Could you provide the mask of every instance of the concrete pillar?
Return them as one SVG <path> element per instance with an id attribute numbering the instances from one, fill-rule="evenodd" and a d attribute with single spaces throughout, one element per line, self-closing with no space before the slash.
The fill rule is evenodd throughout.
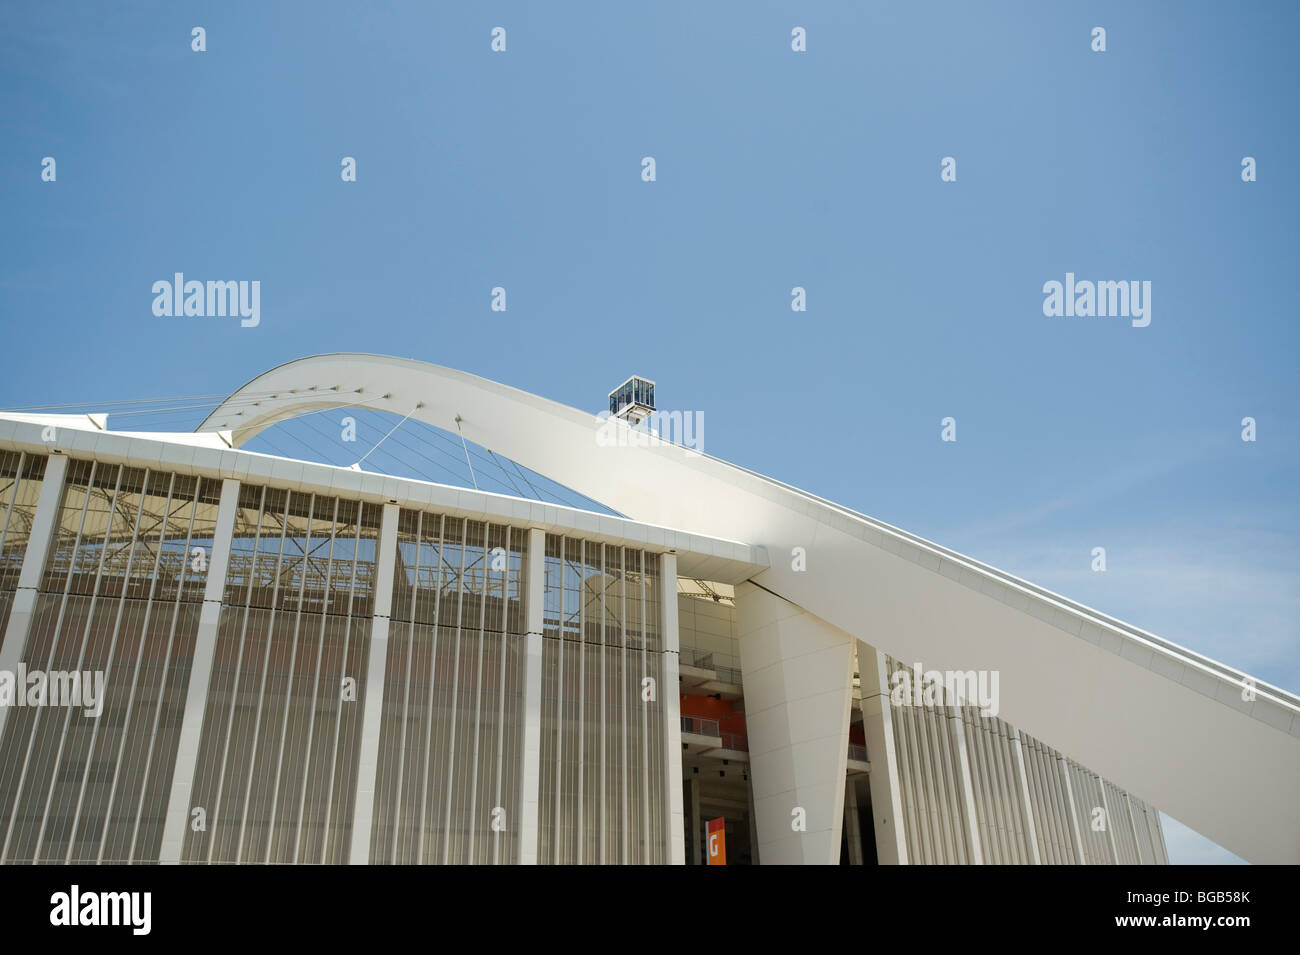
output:
<path id="1" fill-rule="evenodd" d="M 1157 857 L 1156 864 L 1165 865 L 1169 865 L 1169 860 L 1167 852 L 1167 846 L 1164 839 L 1163 832 L 1163 826 L 1160 815 L 1160 811 L 1154 807 L 1152 807 L 1156 840 L 1156 844 L 1154 847 Z"/>
<path id="2" fill-rule="evenodd" d="M 520 821 L 521 837 L 520 864 L 536 865 L 539 831 L 540 753 L 543 628 L 545 586 L 545 532 L 537 528 L 529 529 L 528 550 L 525 583 L 527 621 L 526 626 L 524 667 L 523 736 Z"/>
<path id="3" fill-rule="evenodd" d="M 890 702 L 884 654 L 860 641 L 858 648 L 862 698 L 861 703 L 868 756 L 871 768 L 869 779 L 878 864 L 907 864 L 908 858 L 904 827 L 898 756 L 895 744 L 894 716 Z"/>
<path id="4" fill-rule="evenodd" d="M 1037 865 L 1041 862 L 1031 799 L 1022 744 L 1018 730 L 1011 726 L 1011 740 L 1022 809 L 1022 822 L 1029 846 L 1031 863 Z"/>
<path id="5" fill-rule="evenodd" d="M 699 866 L 704 864 L 703 853 L 703 824 L 700 818 L 700 784 L 698 775 L 692 775 L 689 780 L 691 798 L 690 823 L 692 835 L 691 841 L 693 865 Z"/>
<path id="6" fill-rule="evenodd" d="M 662 608 L 661 635 L 664 685 L 660 688 L 665 722 L 665 778 L 667 789 L 669 854 L 668 863 L 676 865 L 686 864 L 683 822 L 679 660 L 679 642 L 677 588 L 677 561 L 675 553 L 667 553 L 660 557 L 660 604 Z"/>
<path id="7" fill-rule="evenodd" d="M 859 808 L 856 789 L 856 780 L 851 777 L 846 779 L 845 812 L 845 834 L 847 843 L 849 865 L 860 866 L 864 864 L 864 857 L 861 837 L 859 817 Z"/>
<path id="8" fill-rule="evenodd" d="M 852 700 L 852 637 L 791 603 L 749 582 L 736 587 L 737 625 L 746 696 L 746 715 L 760 848 L 765 864 L 839 864 L 850 709 Z M 794 824 L 801 819 L 806 828 L 797 831 Z"/>
<path id="9" fill-rule="evenodd" d="M 1118 850 L 1113 828 L 1115 823 L 1112 817 L 1106 793 L 1105 781 L 1098 777 L 1098 784 L 1101 795 L 1103 814 L 1111 855 L 1111 864 L 1119 864 Z"/>
<path id="10" fill-rule="evenodd" d="M 24 656 L 38 595 L 41 578 L 59 520 L 59 510 L 69 460 L 64 454 L 49 454 L 31 530 L 0 651 L 0 671 L 15 673 Z M 12 707 L 2 706 L 0 710 L 0 740 L 3 740 L 7 717 Z"/>
<path id="11" fill-rule="evenodd" d="M 1126 792 L 1124 798 L 1130 828 L 1132 833 L 1137 861 L 1138 864 L 1149 864 L 1155 860 L 1144 859 L 1143 855 L 1141 842 L 1138 836 L 1136 822 L 1136 815 L 1133 808 L 1130 795 Z"/>
<path id="12" fill-rule="evenodd" d="M 1068 764 L 1063 756 L 1057 755 L 1057 761 L 1063 782 L 1065 795 L 1072 829 L 1074 850 L 1078 864 L 1082 865 L 1086 863 L 1079 820 L 1073 794 Z"/>
<path id="13" fill-rule="evenodd" d="M 359 749 L 357 784 L 350 855 L 350 864 L 368 864 L 377 772 L 379 739 L 381 725 L 396 551 L 399 505 L 384 504 L 380 532 L 377 544 L 375 602 L 367 669 Z"/>
<path id="14" fill-rule="evenodd" d="M 748 804 L 748 817 L 750 844 L 751 865 L 761 865 L 758 847 L 758 839 L 752 773 L 746 773 L 746 788 Z"/>
<path id="15" fill-rule="evenodd" d="M 219 621 L 241 483 L 233 479 L 224 479 L 222 486 L 214 535 L 212 556 L 209 561 L 203 601 L 194 647 L 186 699 L 160 849 L 160 864 L 179 863 L 191 808 L 190 803 L 198 754 L 215 656 Z"/>
<path id="16" fill-rule="evenodd" d="M 976 812 L 968 749 L 967 749 L 964 723 L 960 710 L 955 707 L 949 707 L 950 712 L 949 717 L 955 738 L 961 789 L 963 798 L 962 803 L 965 826 L 967 856 L 972 864 L 979 865 L 983 864 L 982 849 L 979 833 L 979 825 Z"/>

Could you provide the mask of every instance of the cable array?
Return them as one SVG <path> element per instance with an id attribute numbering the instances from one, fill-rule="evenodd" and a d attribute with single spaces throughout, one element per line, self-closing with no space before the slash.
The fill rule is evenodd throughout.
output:
<path id="1" fill-rule="evenodd" d="M 308 412 L 275 424 L 242 446 L 245 450 L 345 467 L 364 462 L 373 472 L 484 490 L 618 516 L 616 511 L 488 449 L 425 422 L 366 407 L 334 407 Z M 111 430 L 193 432 L 219 405 L 236 410 L 248 409 L 279 392 L 250 392 L 233 400 L 225 395 L 193 395 L 52 404 L 3 409 L 17 413 L 109 414 Z M 353 418 L 356 441 L 345 440 L 344 418 Z"/>

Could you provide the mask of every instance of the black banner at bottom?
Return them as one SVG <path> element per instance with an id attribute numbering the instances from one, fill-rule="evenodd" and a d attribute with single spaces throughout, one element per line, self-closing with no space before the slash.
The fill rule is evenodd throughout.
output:
<path id="1" fill-rule="evenodd" d="M 1227 942 L 1260 929 L 1274 933 L 1294 923 L 1294 870 L 1288 867 L 833 867 L 818 869 L 718 867 L 601 870 L 572 866 L 559 873 L 524 868 L 304 867 L 8 867 L 0 867 L 0 911 L 5 941 L 58 941 L 60 936 L 119 944 L 269 942 L 343 944 L 418 931 L 430 939 L 463 937 L 463 933 L 524 932 L 536 938 L 583 942 L 568 933 L 579 923 L 587 945 L 601 937 L 624 938 L 641 922 L 648 942 L 672 921 L 737 938 L 788 920 L 814 919 L 824 924 L 791 928 L 819 936 L 832 929 L 911 936 L 939 930 L 974 942 L 1004 932 L 1055 929 L 1066 939 L 1125 935 L 1184 939 L 1195 934 Z"/>

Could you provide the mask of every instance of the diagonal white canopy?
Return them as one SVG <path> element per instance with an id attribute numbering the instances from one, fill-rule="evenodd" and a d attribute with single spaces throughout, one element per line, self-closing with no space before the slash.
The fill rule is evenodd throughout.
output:
<path id="1" fill-rule="evenodd" d="M 754 582 L 895 658 L 934 669 L 999 670 L 1001 716 L 1251 862 L 1300 863 L 1300 698 L 1148 633 L 866 516 L 723 461 L 669 445 L 633 441 L 620 421 L 611 444 L 600 417 L 473 375 L 413 360 L 357 354 L 332 354 L 297 360 L 270 370 L 234 393 L 201 424 L 199 431 L 231 430 L 237 447 L 279 421 L 329 407 L 370 407 L 454 431 L 458 415 L 464 436 L 636 520 L 767 547 L 773 562 Z M 806 571 L 785 558 L 798 546 L 806 551 Z"/>

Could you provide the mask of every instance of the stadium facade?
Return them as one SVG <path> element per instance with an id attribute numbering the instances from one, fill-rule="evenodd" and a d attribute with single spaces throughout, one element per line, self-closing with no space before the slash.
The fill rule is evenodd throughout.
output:
<path id="1" fill-rule="evenodd" d="M 231 394 L 194 434 L 109 431 L 103 416 L 0 413 L 0 863 L 706 863 L 721 827 L 728 863 L 1167 863 L 1158 807 L 1252 862 L 1300 860 L 1300 701 L 1294 695 L 947 549 L 757 474 L 665 441 L 596 441 L 609 420 L 463 373 L 405 359 L 330 354 L 280 365 Z M 623 516 L 241 450 L 266 428 L 298 416 L 362 405 L 461 433 Z M 956 700 L 937 693 L 926 673 L 951 673 L 995 694 Z M 649 383 L 610 404 L 654 409 Z"/>

